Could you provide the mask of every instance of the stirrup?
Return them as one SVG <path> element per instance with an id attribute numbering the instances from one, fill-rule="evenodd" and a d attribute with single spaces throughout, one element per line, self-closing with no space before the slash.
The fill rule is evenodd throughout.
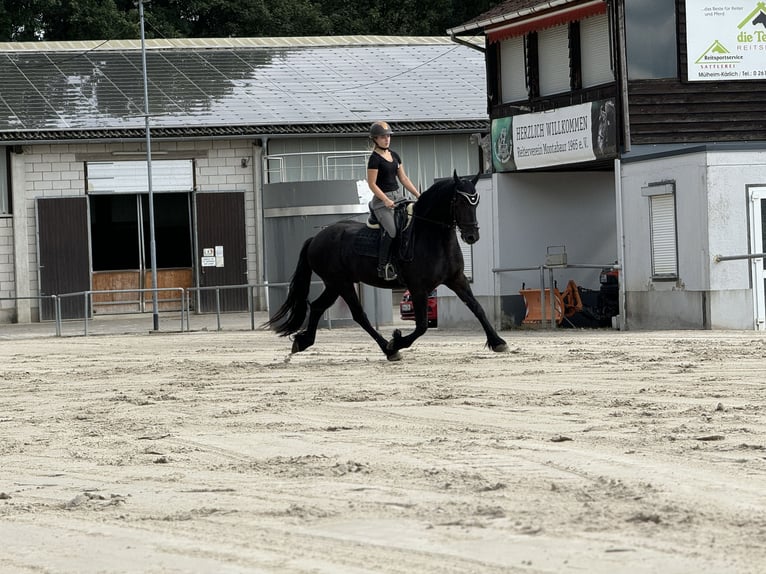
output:
<path id="1" fill-rule="evenodd" d="M 398 276 L 395 267 L 390 262 L 385 264 L 385 266 L 378 266 L 378 276 L 388 281 L 394 281 Z"/>

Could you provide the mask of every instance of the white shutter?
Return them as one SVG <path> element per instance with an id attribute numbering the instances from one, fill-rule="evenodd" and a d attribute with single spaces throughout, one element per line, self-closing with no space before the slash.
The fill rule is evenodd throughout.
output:
<path id="1" fill-rule="evenodd" d="M 472 246 L 466 243 L 462 240 L 458 233 L 458 243 L 462 253 L 464 261 L 464 273 L 469 281 L 473 281 L 472 256 Z"/>
<path id="2" fill-rule="evenodd" d="M 590 87 L 614 81 L 614 75 L 611 67 L 610 44 L 608 21 L 606 13 L 581 20 L 580 25 L 580 41 L 582 80 L 584 88 Z"/>
<path id="3" fill-rule="evenodd" d="M 522 36 L 511 38 L 501 42 L 500 49 L 501 101 L 504 103 L 527 99 L 528 96 L 526 82 L 524 47 L 524 40 Z"/>
<path id="4" fill-rule="evenodd" d="M 8 185 L 10 179 L 8 176 L 8 170 L 6 148 L 1 146 L 0 147 L 0 214 L 8 214 L 10 206 L 9 197 L 10 195 Z"/>
<path id="5" fill-rule="evenodd" d="M 675 194 L 650 195 L 650 211 L 652 266 L 652 277 L 674 277 L 678 276 L 677 259 L 677 243 L 675 209 Z"/>
<path id="6" fill-rule="evenodd" d="M 570 91 L 570 70 L 568 24 L 548 28 L 538 32 L 538 43 L 540 90 L 541 97 Z"/>

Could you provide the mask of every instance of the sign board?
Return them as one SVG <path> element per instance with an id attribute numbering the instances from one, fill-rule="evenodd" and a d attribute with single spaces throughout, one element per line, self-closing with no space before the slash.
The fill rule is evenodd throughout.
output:
<path id="1" fill-rule="evenodd" d="M 204 267 L 215 267 L 216 265 L 216 257 L 212 256 L 203 256 L 201 259 L 201 266 Z"/>
<path id="2" fill-rule="evenodd" d="M 555 109 L 547 112 L 526 114 L 494 119 L 492 123 L 492 158 L 495 171 L 504 172 L 584 162 L 616 156 L 616 115 L 614 99 L 608 99 Z"/>
<path id="3" fill-rule="evenodd" d="M 686 39 L 688 59 L 688 81 L 766 80 L 766 2 L 752 0 L 686 0 Z"/>

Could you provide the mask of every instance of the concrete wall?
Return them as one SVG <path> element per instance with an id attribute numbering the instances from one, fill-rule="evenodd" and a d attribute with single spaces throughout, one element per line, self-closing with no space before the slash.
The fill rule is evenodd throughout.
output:
<path id="1" fill-rule="evenodd" d="M 624 234 L 624 253 L 622 278 L 625 300 L 625 327 L 631 329 L 753 329 L 753 303 L 748 262 L 744 261 L 714 262 L 715 255 L 736 255 L 749 253 L 747 185 L 766 182 L 766 152 L 712 151 L 700 151 L 622 163 L 621 186 L 622 222 Z M 649 199 L 642 194 L 642 188 L 659 181 L 675 181 L 678 251 L 678 279 L 674 281 L 653 280 L 651 276 L 651 257 Z"/>
<path id="2" fill-rule="evenodd" d="M 13 249 L 13 217 L 4 215 L 0 217 L 0 298 L 15 297 L 15 279 Z M 15 319 L 15 303 L 12 301 L 0 301 L 0 323 L 5 323 L 10 322 Z"/>
<path id="3" fill-rule="evenodd" d="M 478 212 L 482 237 L 474 247 L 474 278 L 472 289 L 493 323 L 498 327 L 506 327 L 523 319 L 523 304 L 519 292 L 523 284 L 528 288 L 540 288 L 539 266 L 544 264 L 549 246 L 565 246 L 569 263 L 596 266 L 613 264 L 617 259 L 614 177 L 612 172 L 581 172 L 577 173 L 529 173 L 495 174 L 491 182 L 481 179 L 479 188 L 482 197 Z M 476 326 L 475 317 L 443 286 L 439 291 L 439 326 Z M 570 279 L 586 289 L 599 289 L 600 268 L 567 268 L 554 270 L 554 279 L 561 290 Z M 535 268 L 534 270 L 494 273 L 495 268 Z M 550 276 L 545 272 L 546 287 Z"/>
<path id="4" fill-rule="evenodd" d="M 504 321 L 517 325 L 523 318 L 524 307 L 518 291 L 524 286 L 529 289 L 540 289 L 539 266 L 545 263 L 548 246 L 554 252 L 559 250 L 557 246 L 565 246 L 569 265 L 611 266 L 617 259 L 616 218 L 614 176 L 611 172 L 509 173 L 495 175 L 497 202 L 496 212 L 497 240 L 495 260 L 497 268 L 534 268 L 534 270 L 500 273 L 497 277 L 497 293 L 503 300 Z M 568 267 L 554 270 L 554 280 L 561 291 L 569 280 L 574 280 L 579 287 L 595 290 L 599 289 L 600 268 L 583 268 Z M 545 285 L 549 288 L 549 274 L 545 271 Z"/>

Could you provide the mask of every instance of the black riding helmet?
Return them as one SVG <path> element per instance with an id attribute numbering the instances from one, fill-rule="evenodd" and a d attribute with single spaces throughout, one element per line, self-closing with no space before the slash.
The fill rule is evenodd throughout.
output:
<path id="1" fill-rule="evenodd" d="M 392 131 L 388 123 L 384 121 L 376 121 L 371 125 L 370 130 L 370 138 L 374 138 L 380 136 L 391 135 Z"/>

